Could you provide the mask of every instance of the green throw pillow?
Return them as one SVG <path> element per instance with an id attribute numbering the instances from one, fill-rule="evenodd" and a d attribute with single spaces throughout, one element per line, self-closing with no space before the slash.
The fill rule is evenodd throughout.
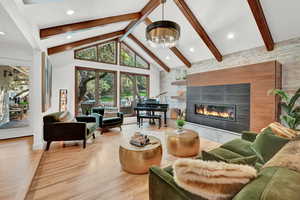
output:
<path id="1" fill-rule="evenodd" d="M 263 132 L 259 134 L 255 140 L 251 145 L 252 150 L 256 153 L 257 157 L 259 158 L 262 163 L 265 163 L 273 157 L 286 143 L 290 141 L 290 140 L 285 138 L 274 135 L 271 129 L 272 128 L 266 128 Z"/>
<path id="2" fill-rule="evenodd" d="M 230 159 L 226 159 L 216 154 L 210 152 L 202 151 L 202 159 L 206 161 L 216 161 L 230 163 L 235 164 L 239 164 L 250 165 L 254 166 L 257 160 L 257 156 L 255 155 L 244 157 Z"/>

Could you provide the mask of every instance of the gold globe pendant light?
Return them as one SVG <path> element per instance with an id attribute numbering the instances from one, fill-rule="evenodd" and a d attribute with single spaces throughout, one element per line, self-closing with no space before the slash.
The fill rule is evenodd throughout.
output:
<path id="1" fill-rule="evenodd" d="M 174 47 L 177 43 L 180 37 L 180 26 L 176 23 L 172 21 L 166 20 L 164 20 L 164 5 L 166 1 L 167 0 L 163 0 L 161 1 L 162 5 L 162 19 L 163 20 L 154 22 L 146 27 L 146 38 L 150 46 L 153 47 L 167 48 Z"/>

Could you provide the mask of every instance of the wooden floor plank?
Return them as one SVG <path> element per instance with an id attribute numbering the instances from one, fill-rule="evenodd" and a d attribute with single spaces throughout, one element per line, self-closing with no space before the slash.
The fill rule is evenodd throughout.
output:
<path id="1" fill-rule="evenodd" d="M 148 175 L 134 175 L 124 172 L 121 168 L 119 161 L 119 144 L 122 137 L 129 137 L 137 128 L 136 124 L 123 126 L 123 131 L 121 132 L 117 129 L 112 129 L 112 131 L 97 136 L 95 140 L 90 140 L 86 149 L 83 149 L 80 142 L 78 146 L 75 142 L 67 142 L 63 148 L 62 143 L 54 143 L 48 152 L 45 152 L 41 161 L 26 200 L 49 200 L 53 199 L 90 200 L 106 200 L 110 199 L 117 200 L 148 200 Z M 143 128 L 149 134 L 154 135 L 161 139 L 163 147 L 163 155 L 162 166 L 166 166 L 172 163 L 176 158 L 171 156 L 166 153 L 165 142 L 165 131 L 172 128 L 162 128 L 159 130 L 154 127 Z M 215 148 L 218 144 L 201 138 L 201 150 Z"/>
<path id="2" fill-rule="evenodd" d="M 29 190 L 31 182 L 37 169 L 42 156 L 43 151 L 33 151 L 32 149 L 33 137 L 24 137 L 20 138 L 3 140 L 0 141 L 0 199 L 11 200 L 21 200 L 25 198 L 28 190 Z"/>

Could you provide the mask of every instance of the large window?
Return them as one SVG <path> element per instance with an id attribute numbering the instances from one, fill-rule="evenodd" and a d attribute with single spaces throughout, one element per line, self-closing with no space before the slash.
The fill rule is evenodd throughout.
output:
<path id="1" fill-rule="evenodd" d="M 139 68 L 145 69 L 149 69 L 149 63 L 134 51 L 126 44 L 122 42 L 121 44 L 120 42 L 120 65 Z"/>
<path id="2" fill-rule="evenodd" d="M 78 59 L 92 61 L 104 63 L 113 64 L 117 64 L 117 41 L 115 40 L 111 40 L 113 41 L 103 42 L 105 43 L 96 44 L 91 46 L 76 50 L 75 53 L 75 58 Z"/>
<path id="3" fill-rule="evenodd" d="M 103 106 L 107 107 L 116 106 L 116 76 L 116 72 L 112 71 L 108 71 L 86 68 L 76 67 L 76 113 L 80 115 L 81 114 L 85 114 L 89 113 L 91 108 L 95 106 Z"/>
<path id="4" fill-rule="evenodd" d="M 149 76 L 147 75 L 143 75 L 127 73 L 121 73 L 120 82 L 120 108 L 121 112 L 123 112 L 128 115 L 133 115 L 134 111 L 133 109 L 137 102 L 141 101 L 149 96 Z"/>

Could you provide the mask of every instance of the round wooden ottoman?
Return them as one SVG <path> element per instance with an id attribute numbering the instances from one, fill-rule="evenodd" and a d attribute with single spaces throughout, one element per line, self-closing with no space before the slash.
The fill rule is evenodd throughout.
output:
<path id="1" fill-rule="evenodd" d="M 179 157 L 190 157 L 198 155 L 200 146 L 200 140 L 197 132 L 191 130 L 185 129 L 181 131 L 183 132 L 177 132 L 177 130 L 168 131 L 166 134 L 167 140 L 167 149 L 169 154 Z"/>
<path id="2" fill-rule="evenodd" d="M 137 147 L 130 144 L 128 140 L 125 140 L 121 142 L 119 149 L 119 159 L 123 170 L 129 173 L 136 174 L 143 174 L 148 173 L 148 169 L 152 166 L 155 165 L 159 166 L 161 162 L 162 156 L 162 146 L 160 141 L 157 137 L 149 136 L 150 141 L 152 144 L 147 145 L 144 147 Z"/>

